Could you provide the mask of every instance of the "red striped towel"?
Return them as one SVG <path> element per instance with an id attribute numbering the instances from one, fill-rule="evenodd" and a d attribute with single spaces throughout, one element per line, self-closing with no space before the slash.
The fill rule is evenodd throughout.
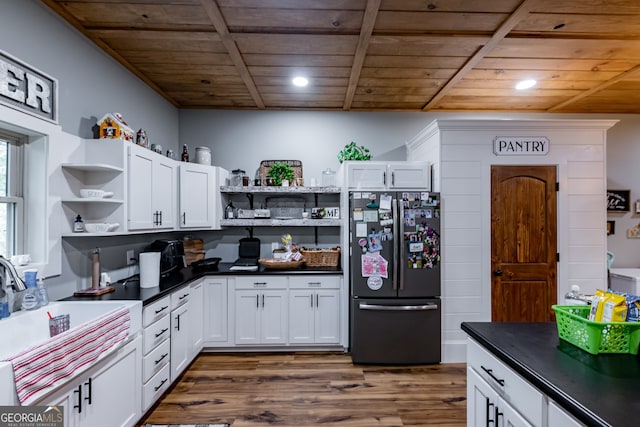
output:
<path id="1" fill-rule="evenodd" d="M 128 307 L 120 307 L 101 316 L 94 321 L 90 321 L 55 336 L 45 343 L 31 347 L 6 359 L 12 363 L 17 394 L 21 405 L 28 405 L 36 401 L 66 381 L 69 377 L 80 374 L 91 366 L 92 362 L 116 349 L 118 344 L 127 338 L 130 324 L 130 316 Z"/>

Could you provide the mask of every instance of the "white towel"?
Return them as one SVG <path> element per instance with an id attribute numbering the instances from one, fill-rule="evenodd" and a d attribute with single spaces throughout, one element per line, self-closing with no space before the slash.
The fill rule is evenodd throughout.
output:
<path id="1" fill-rule="evenodd" d="M 81 373 L 90 367 L 98 358 L 116 350 L 118 344 L 127 338 L 130 324 L 130 316 L 128 307 L 121 307 L 104 314 L 94 321 L 90 321 L 55 336 L 45 344 L 39 344 L 7 358 L 6 360 L 12 362 L 17 395 L 21 404 L 25 406 L 36 401 L 63 383 L 70 377 Z"/>

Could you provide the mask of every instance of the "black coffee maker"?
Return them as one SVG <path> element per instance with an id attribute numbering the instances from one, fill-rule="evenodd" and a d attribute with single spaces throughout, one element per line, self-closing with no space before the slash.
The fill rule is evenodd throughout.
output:
<path id="1" fill-rule="evenodd" d="M 186 261 L 183 242 L 180 240 L 156 240 L 145 248 L 142 252 L 160 252 L 160 273 L 161 277 L 166 277 L 186 267 Z"/>

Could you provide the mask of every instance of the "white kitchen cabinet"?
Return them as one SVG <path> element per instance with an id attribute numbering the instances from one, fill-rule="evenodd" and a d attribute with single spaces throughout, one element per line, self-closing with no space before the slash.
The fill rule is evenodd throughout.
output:
<path id="1" fill-rule="evenodd" d="M 144 307 L 143 312 L 143 350 L 142 407 L 143 411 L 147 411 L 170 385 L 170 371 L 171 349 L 170 341 L 171 329 L 170 319 L 171 301 L 170 296 L 166 296 Z"/>
<path id="2" fill-rule="evenodd" d="M 188 324 L 188 332 L 189 336 L 188 343 L 188 349 L 189 363 L 199 354 L 203 347 L 204 329 L 204 315 L 203 311 L 204 305 L 204 279 L 200 279 L 189 285 L 190 299 L 189 303 Z"/>
<path id="3" fill-rule="evenodd" d="M 472 426 L 541 426 L 545 418 L 546 404 L 546 399 L 542 393 L 474 341 L 468 338 L 467 343 L 467 425 Z"/>
<path id="4" fill-rule="evenodd" d="M 346 184 L 349 189 L 376 190 L 394 189 L 398 190 L 407 189 L 424 189 L 429 190 L 431 185 L 430 178 L 430 168 L 428 162 L 413 162 L 409 161 L 403 162 L 355 161 L 349 161 L 344 163 L 343 167 L 346 168 Z"/>
<path id="5" fill-rule="evenodd" d="M 180 228 L 214 228 L 215 207 L 218 191 L 216 180 L 217 174 L 216 168 L 212 166 L 190 163 L 181 162 L 179 166 L 179 213 L 180 211 L 179 224 Z"/>
<path id="6" fill-rule="evenodd" d="M 340 344 L 340 278 L 336 276 L 290 276 L 289 307 L 289 344 Z"/>
<path id="7" fill-rule="evenodd" d="M 190 299 L 190 293 L 188 287 L 186 287 L 171 294 L 172 308 L 170 321 L 171 325 L 171 382 L 175 381 L 188 365 L 190 362 L 190 347 L 189 326 L 190 324 L 188 314 Z"/>
<path id="8" fill-rule="evenodd" d="M 177 179 L 176 166 L 177 162 L 145 148 L 133 144 L 129 146 L 128 175 L 128 230 L 174 229 L 176 223 L 175 219 L 177 208 Z"/>
<path id="9" fill-rule="evenodd" d="M 209 277 L 204 280 L 204 345 L 208 347 L 225 346 L 229 345 L 229 327 L 228 304 L 228 279 L 224 277 Z"/>
<path id="10" fill-rule="evenodd" d="M 99 427 L 134 426 L 142 414 L 141 403 L 142 383 L 141 378 L 142 356 L 141 358 L 142 340 L 139 336 L 134 339 L 80 376 L 76 381 L 44 399 L 39 405 L 65 405 L 65 426 L 70 427 L 94 426 Z"/>
<path id="11" fill-rule="evenodd" d="M 554 401 L 550 400 L 548 404 L 548 420 L 547 427 L 583 427 L 585 424 L 582 423 L 555 403 Z"/>
<path id="12" fill-rule="evenodd" d="M 251 345 L 260 344 L 279 345 L 287 343 L 288 296 L 287 289 L 287 276 L 253 276 L 251 277 L 240 277 L 236 279 L 234 298 L 235 304 L 234 308 L 235 320 L 235 345 Z"/>

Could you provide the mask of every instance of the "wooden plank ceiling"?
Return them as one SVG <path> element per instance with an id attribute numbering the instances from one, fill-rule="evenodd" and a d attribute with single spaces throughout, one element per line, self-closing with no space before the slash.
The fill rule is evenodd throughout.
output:
<path id="1" fill-rule="evenodd" d="M 263 109 L 308 109 L 370 111 L 513 111 L 605 113 L 640 113 L 640 1 L 631 0 L 68 0 L 40 0 L 179 108 Z M 538 85 L 520 92 L 513 87 L 521 79 L 537 79 Z M 289 83 L 295 75 L 305 75 L 311 83 L 302 89 Z"/>

